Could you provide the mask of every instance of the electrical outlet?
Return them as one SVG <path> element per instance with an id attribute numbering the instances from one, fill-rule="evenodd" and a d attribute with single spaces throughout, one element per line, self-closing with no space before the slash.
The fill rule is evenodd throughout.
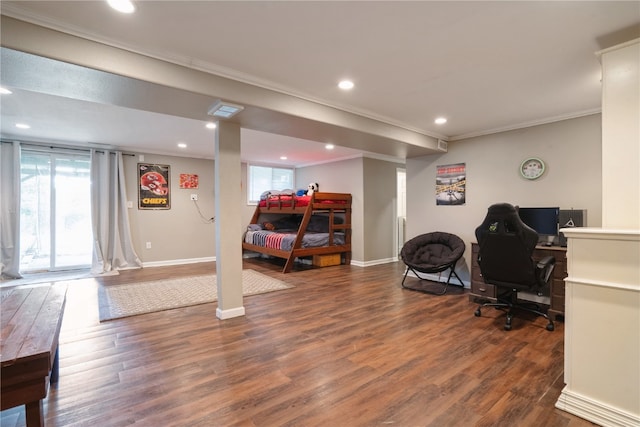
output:
<path id="1" fill-rule="evenodd" d="M 146 249 L 151 249 L 151 242 L 146 242 Z"/>
<path id="2" fill-rule="evenodd" d="M 190 200 L 193 201 L 197 201 L 198 199 L 198 195 L 196 194 L 191 194 L 190 196 Z"/>

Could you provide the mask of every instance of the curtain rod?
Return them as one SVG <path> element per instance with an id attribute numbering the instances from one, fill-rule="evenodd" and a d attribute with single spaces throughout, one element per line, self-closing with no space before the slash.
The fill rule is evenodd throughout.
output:
<path id="1" fill-rule="evenodd" d="M 21 146 L 43 148 L 69 150 L 86 152 L 88 153 L 92 148 L 81 148 L 69 146 L 61 145 L 55 145 L 40 143 L 27 142 L 25 143 L 20 143 Z M 127 153 L 122 152 L 122 156 L 128 156 L 135 157 L 137 154 Z M 0 142 L 5 143 L 12 143 L 15 141 L 5 140 L 1 140 Z M 107 152 L 96 148 L 93 148 L 98 153 L 103 153 Z"/>

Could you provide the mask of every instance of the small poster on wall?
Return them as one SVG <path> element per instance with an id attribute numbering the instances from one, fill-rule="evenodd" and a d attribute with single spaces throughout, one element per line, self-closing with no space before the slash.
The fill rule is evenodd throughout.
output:
<path id="1" fill-rule="evenodd" d="M 437 166 L 436 183 L 436 205 L 464 205 L 466 201 L 466 163 L 457 163 L 459 164 L 443 165 Z"/>
<path id="2" fill-rule="evenodd" d="M 182 189 L 197 189 L 199 185 L 198 179 L 198 175 L 196 174 L 180 174 L 179 177 L 179 187 Z"/>
<path id="3" fill-rule="evenodd" d="M 163 165 L 143 163 L 138 163 L 139 183 L 139 209 L 170 209 L 170 165 Z"/>

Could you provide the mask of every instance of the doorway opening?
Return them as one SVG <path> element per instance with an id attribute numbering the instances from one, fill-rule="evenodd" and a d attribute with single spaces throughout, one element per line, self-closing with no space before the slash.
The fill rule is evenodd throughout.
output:
<path id="1" fill-rule="evenodd" d="M 399 255 L 402 248 L 406 240 L 406 170 L 398 168 L 397 173 L 397 225 L 396 253 Z"/>

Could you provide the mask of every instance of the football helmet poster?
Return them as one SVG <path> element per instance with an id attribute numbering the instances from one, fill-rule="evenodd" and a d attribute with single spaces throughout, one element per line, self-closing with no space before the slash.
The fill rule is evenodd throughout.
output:
<path id="1" fill-rule="evenodd" d="M 139 209 L 170 209 L 170 165 L 165 165 L 139 163 L 138 168 L 139 184 L 138 182 L 139 194 Z"/>

